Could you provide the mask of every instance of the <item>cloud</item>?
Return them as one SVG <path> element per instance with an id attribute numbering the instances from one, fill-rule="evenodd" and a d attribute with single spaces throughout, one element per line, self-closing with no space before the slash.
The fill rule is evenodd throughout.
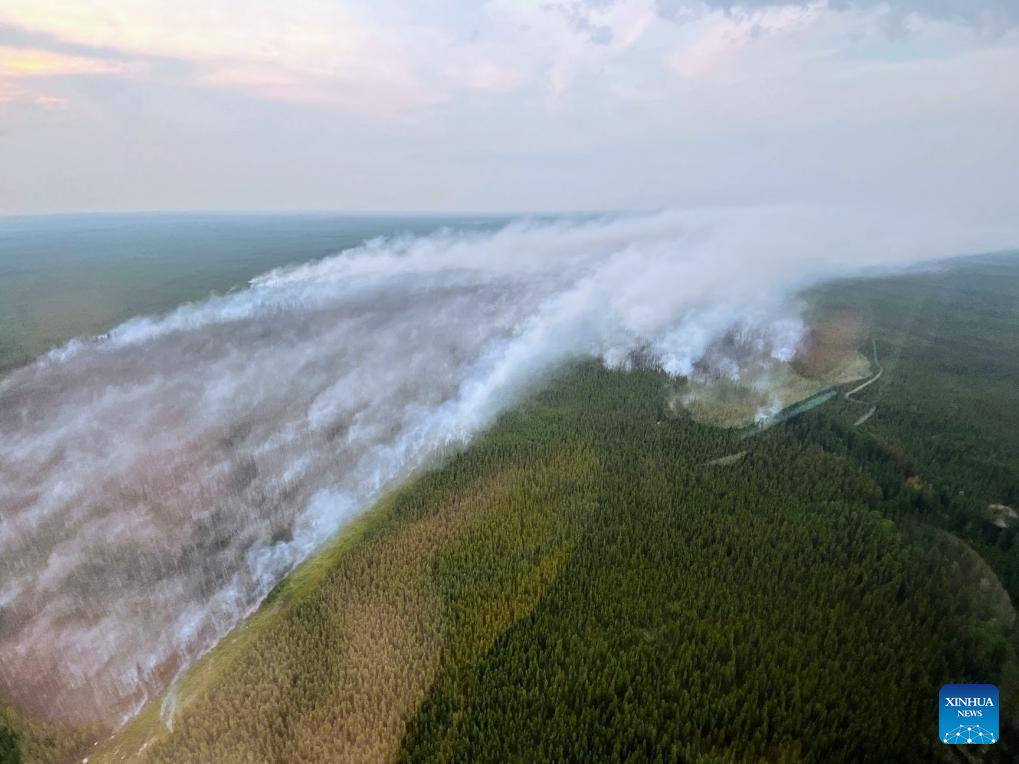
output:
<path id="1" fill-rule="evenodd" d="M 734 72 L 739 71 L 739 54 L 743 49 L 762 38 L 778 37 L 787 38 L 809 30 L 818 22 L 820 12 L 817 6 L 778 5 L 751 12 L 712 14 L 693 22 L 697 29 L 692 42 L 668 58 L 670 66 L 686 78 L 697 79 L 712 75 L 725 67 Z M 760 69 L 751 67 L 744 69 L 745 76 L 760 75 Z M 784 39 L 782 45 L 791 45 L 791 40 Z"/>
<path id="2" fill-rule="evenodd" d="M 57 78 L 105 75 L 121 75 L 137 71 L 137 67 L 119 61 L 53 52 L 49 50 L 5 46 L 0 43 L 0 103 L 25 103 L 48 109 L 67 105 L 68 99 L 39 91 L 46 88 L 44 82 Z"/>
<path id="3" fill-rule="evenodd" d="M 47 41 L 54 50 L 102 50 L 117 58 L 140 60 L 156 58 L 186 63 L 194 73 L 194 83 L 201 87 L 228 88 L 266 99 L 333 103 L 359 113 L 386 117 L 447 102 L 457 91 L 502 91 L 516 87 L 522 80 L 513 52 L 496 42 L 473 40 L 449 24 L 409 13 L 403 5 L 352 3 L 342 5 L 314 0 L 291 4 L 257 2 L 238 14 L 232 2 L 135 3 L 101 2 L 71 7 L 55 0 L 14 0 L 0 9 L 0 39 L 21 40 L 23 45 Z"/>
<path id="4" fill-rule="evenodd" d="M 26 92 L 12 83 L 0 79 L 0 103 L 10 102 L 21 99 Z"/>
<path id="5" fill-rule="evenodd" d="M 1019 25 L 1019 5 L 1011 0 L 658 0 L 658 8 L 666 17 L 675 18 L 689 14 L 692 7 L 703 5 L 731 12 L 743 12 L 779 8 L 826 8 L 836 11 L 856 11 L 877 12 L 902 25 L 911 16 L 965 24 L 986 32 L 1001 33 Z"/>
<path id="6" fill-rule="evenodd" d="M 625 58 L 636 49 L 657 19 L 652 0 L 619 0 L 615 2 L 586 2 L 580 1 L 537 4 L 523 0 L 491 0 L 484 7 L 489 26 L 531 61 L 531 79 L 543 83 L 549 98 L 545 103 L 554 107 L 559 96 L 572 89 L 581 77 L 597 75 L 604 67 Z"/>
<path id="7" fill-rule="evenodd" d="M 973 20 L 998 18 L 997 4 L 932 3 L 930 13 L 911 12 L 921 4 L 798 2 L 707 3 L 693 0 L 664 8 L 653 0 L 552 0 L 487 0 L 449 5 L 313 0 L 247 3 L 242 14 L 227 0 L 204 2 L 10 0 L 0 5 L 0 46 L 90 62 L 94 74 L 6 78 L 2 99 L 6 141 L 0 147 L 8 183 L 0 186 L 0 210 L 186 208 L 198 205 L 220 208 L 481 209 L 611 209 L 754 200 L 834 198 L 885 171 L 873 194 L 915 175 L 926 179 L 917 193 L 927 194 L 940 166 L 969 164 L 969 174 L 997 177 L 1009 160 L 990 162 L 984 146 L 1003 144 L 1017 78 L 1007 76 L 1019 49 L 1015 29 L 997 36 L 974 32 Z M 904 167 L 899 130 L 939 153 Z M 948 124 L 956 134 L 952 152 L 923 138 Z M 37 97 L 62 99 L 69 107 L 49 113 L 31 102 Z M 733 167 L 735 155 L 767 174 L 750 177 Z M 906 36 L 888 35 L 892 18 L 901 18 Z M 826 171 L 851 154 L 856 160 L 838 173 Z M 984 194 L 994 204 L 1003 192 L 996 182 Z M 846 145 L 831 151 L 835 134 Z"/>
<path id="8" fill-rule="evenodd" d="M 57 77 L 83 75 L 110 74 L 122 74 L 134 68 L 121 62 L 64 54 L 38 49 L 13 48 L 0 45 L 0 78 Z"/>
<path id="9" fill-rule="evenodd" d="M 569 88 L 576 76 L 631 48 L 656 18 L 652 0 L 630 0 L 592 5 L 576 1 L 538 5 L 517 0 L 493 0 L 450 14 L 418 14 L 406 5 L 391 2 L 338 4 L 309 0 L 292 4 L 256 3 L 238 15 L 233 4 L 222 1 L 166 4 L 143 2 L 129 5 L 105 0 L 71 8 L 56 0 L 13 0 L 0 9 L 0 38 L 19 40 L 25 45 L 47 41 L 53 50 L 101 50 L 125 59 L 161 58 L 186 62 L 193 67 L 198 86 L 233 88 L 261 98 L 335 103 L 359 113 L 390 116 L 443 104 L 463 93 L 507 93 L 532 82 L 545 82 L 553 93 Z"/>
<path id="10" fill-rule="evenodd" d="M 521 0 L 494 0 L 428 13 L 390 0 L 339 4 L 318 0 L 282 4 L 258 0 L 239 13 L 227 0 L 123 3 L 105 0 L 71 6 L 58 0 L 10 0 L 0 11 L 0 42 L 94 60 L 179 61 L 196 87 L 229 89 L 255 98 L 334 105 L 355 114 L 381 119 L 406 118 L 478 97 L 538 91 L 548 109 L 559 110 L 565 95 L 599 81 L 604 95 L 654 92 L 647 83 L 663 75 L 661 57 L 653 52 L 668 47 L 680 50 L 667 58 L 673 70 L 693 79 L 724 67 L 728 54 L 761 38 L 807 29 L 826 16 L 853 16 L 857 35 L 867 24 L 906 25 L 910 18 L 936 19 L 1001 29 L 1019 19 L 1015 3 L 944 0 L 889 5 L 875 0 L 841 0 L 805 2 L 701 0 L 562 0 L 538 4 Z M 159 67 L 151 67 L 150 76 L 159 79 Z M 811 47 L 808 34 L 796 40 Z"/>

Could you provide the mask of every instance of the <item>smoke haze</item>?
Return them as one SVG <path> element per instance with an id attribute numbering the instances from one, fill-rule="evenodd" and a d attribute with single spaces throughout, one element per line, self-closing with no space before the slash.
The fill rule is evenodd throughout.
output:
<path id="1" fill-rule="evenodd" d="M 444 232 L 422 238 L 380 239 L 325 259 L 260 275 L 245 290 L 183 306 L 165 317 L 132 319 L 103 337 L 74 341 L 0 381 L 0 694 L 48 715 L 115 723 L 132 713 L 254 609 L 277 582 L 387 489 L 443 449 L 464 443 L 558 363 L 585 354 L 621 366 L 635 347 L 647 347 L 671 374 L 685 375 L 733 330 L 763 358 L 790 360 L 804 331 L 794 294 L 820 279 L 1016 244 L 1015 232 L 884 218 L 855 211 L 789 208 L 763 210 L 717 210 L 571 221 L 515 223 L 493 233 Z"/>

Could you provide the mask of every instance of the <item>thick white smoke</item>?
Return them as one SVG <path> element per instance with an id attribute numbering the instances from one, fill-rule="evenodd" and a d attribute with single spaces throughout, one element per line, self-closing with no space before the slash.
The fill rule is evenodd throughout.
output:
<path id="1" fill-rule="evenodd" d="M 650 348 L 670 372 L 685 375 L 718 339 L 735 328 L 763 354 L 788 360 L 803 330 L 791 297 L 805 284 L 836 274 L 1015 243 L 995 237 L 969 238 L 898 221 L 892 237 L 879 217 L 801 209 L 676 213 L 575 222 L 516 223 L 494 233 L 443 233 L 424 238 L 374 241 L 324 260 L 265 274 L 243 291 L 182 307 L 165 317 L 130 320 L 102 338 L 74 341 L 0 383 L 0 694 L 48 714 L 115 721 L 130 713 L 249 613 L 278 581 L 350 519 L 436 451 L 474 435 L 546 370 L 569 356 L 592 354 L 619 365 L 636 346 Z"/>

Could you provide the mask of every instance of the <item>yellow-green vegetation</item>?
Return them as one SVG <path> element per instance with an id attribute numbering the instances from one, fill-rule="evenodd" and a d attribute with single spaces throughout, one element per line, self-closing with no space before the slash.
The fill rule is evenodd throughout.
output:
<path id="1" fill-rule="evenodd" d="M 93 761 L 384 761 L 396 758 L 406 725 L 443 667 L 481 654 L 518 619 L 527 614 L 554 579 L 568 555 L 568 541 L 560 526 L 565 507 L 590 508 L 590 498 L 585 492 L 597 469 L 595 454 L 582 439 L 521 452 L 490 438 L 489 446 L 454 457 L 443 470 L 421 477 L 414 485 L 393 495 L 277 588 L 257 614 L 188 672 L 173 690 L 173 704 L 153 705 L 89 758 Z"/>
<path id="2" fill-rule="evenodd" d="M 31 720 L 12 708 L 0 707 L 0 764 L 20 764 L 24 761 L 34 764 L 58 764 L 76 759 L 79 752 L 86 750 L 97 740 L 102 730 L 70 726 L 53 722 L 45 723 Z"/>

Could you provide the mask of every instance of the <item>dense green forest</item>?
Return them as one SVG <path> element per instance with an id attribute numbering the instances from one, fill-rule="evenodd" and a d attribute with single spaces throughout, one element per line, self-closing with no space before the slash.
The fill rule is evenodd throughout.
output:
<path id="1" fill-rule="evenodd" d="M 847 400 L 848 383 L 824 404 L 754 434 L 703 425 L 667 404 L 678 383 L 649 364 L 625 373 L 582 360 L 563 370 L 471 444 L 395 492 L 274 591 L 259 612 L 111 740 L 73 749 L 92 761 L 213 762 L 456 761 L 954 761 L 958 750 L 937 740 L 937 694 L 945 682 L 994 682 L 1002 691 L 1002 737 L 981 758 L 1003 761 L 1019 757 L 1014 600 L 1019 594 L 1018 526 L 988 507 L 1019 502 L 1019 259 L 1001 257 L 962 261 L 938 271 L 833 284 L 808 294 L 812 315 L 856 315 L 869 329 L 863 352 L 876 352 L 883 376 Z M 0 715 L 0 761 L 59 761 L 68 755 L 67 740 Z"/>
<path id="2" fill-rule="evenodd" d="M 959 535 L 979 550 L 998 572 L 1014 600 L 1019 596 L 1019 552 L 1015 545 L 1018 527 L 1013 524 L 1003 530 L 990 521 L 988 505 L 998 503 L 1015 507 L 1019 502 L 1019 254 L 960 259 L 939 270 L 889 278 L 843 282 L 820 289 L 812 298 L 820 310 L 846 307 L 860 312 L 871 325 L 886 373 L 885 377 L 858 397 L 876 406 L 875 414 L 862 429 L 868 448 L 878 448 L 886 458 L 884 468 L 912 476 L 918 491 L 901 502 L 900 512 L 910 507 L 927 521 Z M 864 406 L 843 406 L 829 413 L 834 417 L 864 411 Z M 870 468 L 878 471 L 881 458 L 875 457 Z"/>

